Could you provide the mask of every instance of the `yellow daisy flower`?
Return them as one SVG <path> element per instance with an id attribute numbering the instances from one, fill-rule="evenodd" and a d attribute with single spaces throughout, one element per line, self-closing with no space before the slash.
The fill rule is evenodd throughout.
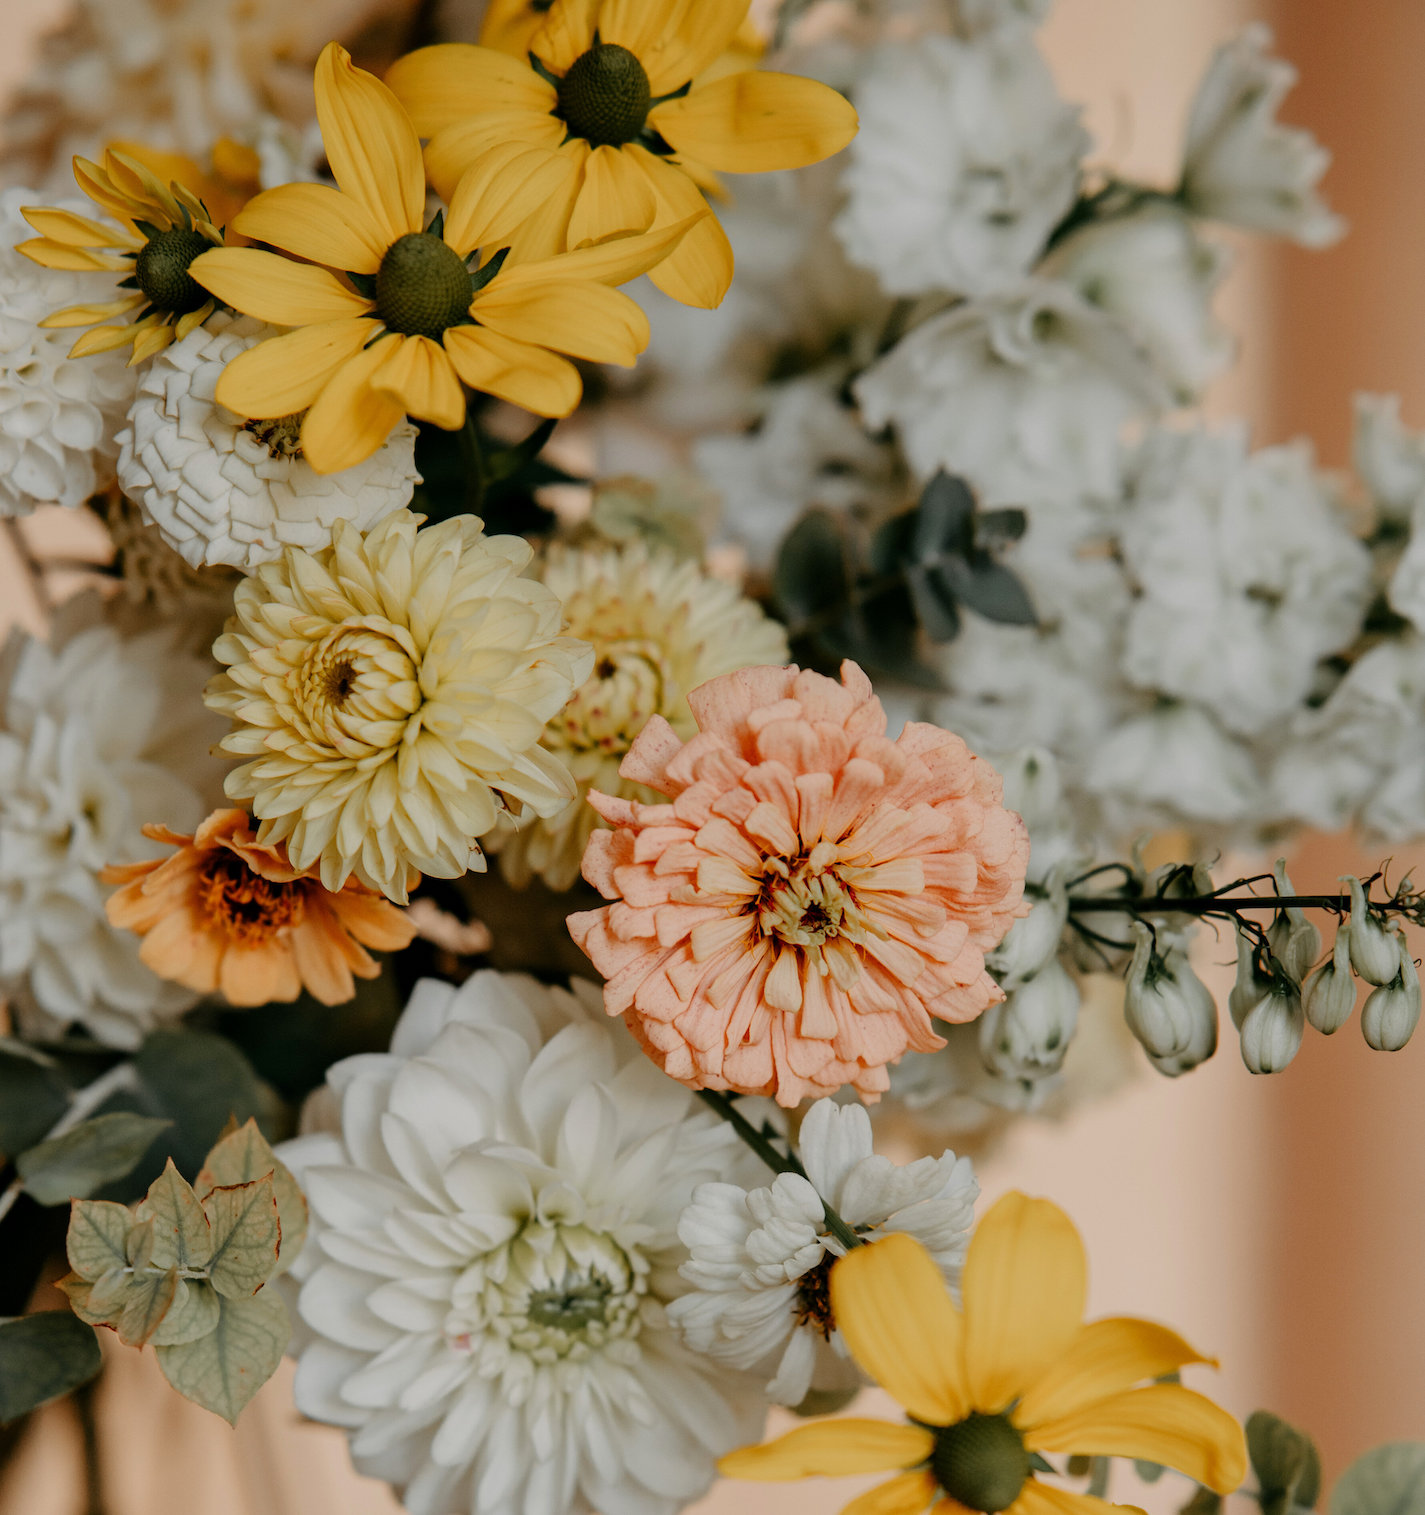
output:
<path id="1" fill-rule="evenodd" d="M 750 0 L 555 0 L 528 44 L 528 62 L 491 47 L 441 43 L 398 59 L 386 77 L 428 143 L 425 162 L 433 184 L 443 194 L 496 147 L 520 141 L 558 169 L 551 187 L 513 245 L 522 255 L 539 256 L 678 222 L 705 205 L 704 193 L 720 194 L 717 172 L 747 173 L 801 167 L 839 152 L 856 134 L 856 112 L 840 94 L 815 80 L 741 67 L 713 68 L 739 36 Z M 716 218 L 708 218 L 684 239 L 649 275 L 665 293 L 691 306 L 716 307 L 733 275 L 733 251 Z"/>
<path id="2" fill-rule="evenodd" d="M 107 224 L 54 207 L 25 207 L 22 214 L 41 236 L 19 243 L 16 250 L 45 267 L 78 271 L 109 270 L 125 273 L 114 301 L 64 307 L 40 323 L 48 328 L 92 327 L 78 337 L 68 356 L 76 358 L 133 344 L 132 365 L 149 358 L 200 325 L 215 308 L 215 302 L 190 273 L 199 255 L 223 244 L 223 236 L 201 198 L 175 177 L 165 185 L 155 172 L 130 153 L 111 148 L 105 151 L 102 165 L 75 157 L 75 179 L 88 197 L 113 219 Z M 170 164 L 198 172 L 188 159 L 173 159 Z M 136 313 L 135 320 L 99 325 Z"/>
<path id="3" fill-rule="evenodd" d="M 648 321 L 634 301 L 609 286 L 638 276 L 676 245 L 694 219 L 568 255 L 520 264 L 500 250 L 481 263 L 475 252 L 497 246 L 547 195 L 557 171 L 518 143 L 505 143 L 456 186 L 447 211 L 424 226 L 426 184 L 416 129 L 390 90 L 332 42 L 318 60 L 315 81 L 317 114 L 336 187 L 306 183 L 283 185 L 256 196 L 234 220 L 234 231 L 308 262 L 248 247 L 209 251 L 193 265 L 193 276 L 212 294 L 245 314 L 295 330 L 260 343 L 234 359 L 218 382 L 217 400 L 253 420 L 299 417 L 301 451 L 320 474 L 349 468 L 371 455 L 406 414 L 452 431 L 464 424 L 466 384 L 545 416 L 567 416 L 583 393 L 578 372 L 565 356 L 630 366 L 649 341 Z"/>
<path id="4" fill-rule="evenodd" d="M 1210 1400 L 1175 1383 L 1151 1383 L 1189 1364 L 1209 1362 L 1175 1333 L 1147 1321 L 1121 1317 L 1083 1323 L 1087 1271 L 1082 1242 L 1067 1215 L 1048 1202 L 1011 1192 L 991 1209 L 974 1232 L 962 1277 L 963 1310 L 957 1309 L 933 1261 L 917 1241 L 898 1233 L 851 1252 L 831 1269 L 832 1316 L 856 1362 L 905 1407 L 907 1424 L 843 1417 L 806 1425 L 766 1445 L 733 1451 L 718 1464 L 724 1476 L 771 1481 L 895 1471 L 895 1476 L 845 1506 L 847 1515 L 963 1515 L 967 1511 L 1038 1515 L 1104 1515 L 1127 1508 L 1043 1482 L 1034 1476 L 1035 1454 L 1061 1453 L 1139 1458 L 1177 1469 L 1222 1495 L 1239 1487 L 1246 1470 L 1245 1440 L 1239 1423 Z"/>

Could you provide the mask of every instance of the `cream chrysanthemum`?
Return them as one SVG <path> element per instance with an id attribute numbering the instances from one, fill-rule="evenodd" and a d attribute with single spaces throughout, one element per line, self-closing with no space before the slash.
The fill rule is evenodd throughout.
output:
<path id="1" fill-rule="evenodd" d="M 751 665 L 787 663 L 789 655 L 784 629 L 728 583 L 704 575 L 695 564 L 634 544 L 622 548 L 557 550 L 547 558 L 541 579 L 563 603 L 567 632 L 593 644 L 595 659 L 593 674 L 546 727 L 541 746 L 570 770 L 579 789 L 577 801 L 555 816 L 502 827 L 490 849 L 499 851 L 503 875 L 519 886 L 536 876 L 554 890 L 568 889 L 577 878 L 587 838 L 602 822 L 584 798 L 591 788 L 630 799 L 654 800 L 651 790 L 619 777 L 619 764 L 651 717 L 661 715 L 684 740 L 697 731 L 686 694 L 710 679 Z"/>
<path id="2" fill-rule="evenodd" d="M 419 478 L 414 459 L 416 426 L 401 422 L 377 451 L 357 465 L 334 474 L 318 474 L 302 454 L 299 437 L 301 414 L 270 421 L 244 420 L 217 402 L 215 390 L 227 363 L 275 332 L 262 321 L 218 313 L 152 360 L 128 414 L 128 427 L 120 435 L 119 482 L 171 545 L 193 568 L 222 563 L 250 572 L 261 563 L 274 560 L 288 544 L 314 552 L 327 544 L 336 520 L 349 520 L 362 531 L 409 503 Z"/>
<path id="3" fill-rule="evenodd" d="M 312 554 L 293 548 L 238 587 L 234 617 L 213 652 L 229 671 L 214 678 L 204 698 L 235 721 L 221 749 L 246 761 L 228 776 L 226 792 L 260 819 L 259 843 L 285 842 L 293 868 L 303 872 L 318 863 L 324 886 L 336 891 L 351 877 L 404 904 L 410 870 L 450 878 L 483 866 L 478 844 L 505 809 L 551 816 L 568 804 L 575 788 L 566 768 L 538 745 L 543 728 L 592 670 L 592 653 L 586 644 L 560 635 L 560 604 L 549 588 L 519 576 L 532 551 L 521 538 L 485 536 L 478 518 L 462 515 L 417 532 L 421 518 L 402 509 L 363 536 L 347 522 L 337 523 L 331 548 Z"/>

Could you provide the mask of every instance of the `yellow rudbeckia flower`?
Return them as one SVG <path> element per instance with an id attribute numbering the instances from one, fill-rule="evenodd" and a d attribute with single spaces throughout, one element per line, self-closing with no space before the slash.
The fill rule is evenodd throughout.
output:
<path id="1" fill-rule="evenodd" d="M 522 142 L 558 168 L 552 187 L 513 245 L 525 255 L 539 256 L 678 222 L 705 205 L 704 193 L 719 194 L 717 172 L 748 173 L 805 166 L 836 153 L 856 135 L 856 112 L 840 94 L 813 79 L 745 68 L 714 68 L 740 35 L 750 0 L 555 0 L 528 44 L 528 62 L 492 48 L 448 43 L 418 50 L 396 62 L 386 77 L 428 143 L 425 159 L 432 183 L 443 193 L 501 143 Z M 655 284 L 675 299 L 695 306 L 717 306 L 733 275 L 733 251 L 717 220 L 709 217 L 649 274 Z M 509 15 L 500 16 L 499 36 L 515 35 Z"/>
<path id="2" fill-rule="evenodd" d="M 78 157 L 74 158 L 75 179 L 88 198 L 113 219 L 107 225 L 67 210 L 49 207 L 24 207 L 23 215 L 41 236 L 19 243 L 16 250 L 44 267 L 80 271 L 109 270 L 125 273 L 113 301 L 65 307 L 40 322 L 47 328 L 92 327 L 75 341 L 68 356 L 76 358 L 133 344 L 132 365 L 149 358 L 200 325 L 216 307 L 207 290 L 192 278 L 192 265 L 201 254 L 223 244 L 223 236 L 200 197 L 177 178 L 178 171 L 201 177 L 190 160 L 164 155 L 158 160 L 175 175 L 166 182 L 131 153 L 109 148 L 100 165 Z M 136 320 L 101 325 L 136 312 Z"/>
<path id="3" fill-rule="evenodd" d="M 309 262 L 251 248 L 212 250 L 195 262 L 192 275 L 217 297 L 241 312 L 295 330 L 260 343 L 229 363 L 215 391 L 221 404 L 250 419 L 301 419 L 300 446 L 314 470 L 327 474 L 353 466 L 372 454 L 406 414 L 453 431 L 466 420 L 465 384 L 546 416 L 566 416 L 582 397 L 580 374 L 566 356 L 630 366 L 649 341 L 648 321 L 634 301 L 609 286 L 638 276 L 676 245 L 693 219 L 568 255 L 518 265 L 499 251 L 480 264 L 475 251 L 492 248 L 541 202 L 553 177 L 550 166 L 517 143 L 506 143 L 456 186 L 447 213 L 424 226 L 426 184 L 417 134 L 394 94 L 332 42 L 318 59 L 315 81 L 317 114 L 336 187 L 309 183 L 285 184 L 255 197 L 234 220 L 235 231 Z"/>
<path id="4" fill-rule="evenodd" d="M 895 1476 L 845 1506 L 847 1515 L 963 1515 L 966 1510 L 1014 1515 L 1105 1515 L 1128 1508 L 1042 1482 L 1034 1476 L 1032 1454 L 1061 1453 L 1139 1458 L 1177 1469 L 1223 1495 L 1237 1488 L 1246 1473 L 1245 1439 L 1238 1423 L 1210 1400 L 1175 1383 L 1151 1383 L 1189 1364 L 1209 1362 L 1172 1331 L 1141 1319 L 1115 1318 L 1083 1323 L 1087 1271 L 1082 1242 L 1068 1217 L 1053 1204 L 1011 1192 L 991 1209 L 974 1232 L 962 1276 L 963 1310 L 957 1309 L 933 1261 L 917 1241 L 899 1233 L 850 1252 L 831 1269 L 830 1294 L 834 1320 L 857 1363 L 905 1407 L 907 1424 L 839 1417 L 804 1426 L 766 1445 L 733 1451 L 718 1466 L 727 1477 L 775 1481 L 893 1471 Z"/>

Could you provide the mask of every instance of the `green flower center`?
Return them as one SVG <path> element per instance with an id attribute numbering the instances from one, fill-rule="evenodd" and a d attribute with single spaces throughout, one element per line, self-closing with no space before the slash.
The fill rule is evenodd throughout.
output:
<path id="1" fill-rule="evenodd" d="M 468 322 L 472 295 L 472 277 L 463 259 L 438 236 L 428 231 L 403 235 L 387 249 L 375 278 L 375 301 L 377 312 L 389 331 L 410 336 L 421 335 L 438 341 L 448 328 Z"/>
<path id="2" fill-rule="evenodd" d="M 652 100 L 650 79 L 634 53 L 617 44 L 597 43 L 575 61 L 558 85 L 558 114 L 573 135 L 583 138 L 595 146 L 621 146 L 634 140 L 643 132 Z"/>
<path id="3" fill-rule="evenodd" d="M 189 273 L 190 266 L 199 255 L 212 249 L 212 244 L 195 229 L 174 228 L 153 234 L 137 256 L 134 276 L 139 288 L 156 310 L 182 315 L 196 310 L 212 297 Z"/>
<path id="4" fill-rule="evenodd" d="M 1005 1415 L 972 1414 L 964 1420 L 938 1430 L 930 1464 L 934 1475 L 950 1497 L 973 1511 L 996 1512 L 1007 1509 L 1018 1497 L 1031 1472 L 1030 1461 L 1021 1434 Z"/>

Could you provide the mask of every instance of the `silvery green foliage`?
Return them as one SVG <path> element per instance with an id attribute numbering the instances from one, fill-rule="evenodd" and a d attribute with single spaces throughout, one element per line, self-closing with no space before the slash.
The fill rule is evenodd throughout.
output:
<path id="1" fill-rule="evenodd" d="M 1329 1515 L 1421 1515 L 1425 1510 L 1425 1442 L 1397 1442 L 1381 1446 L 1360 1457 L 1340 1476 L 1330 1496 Z"/>

